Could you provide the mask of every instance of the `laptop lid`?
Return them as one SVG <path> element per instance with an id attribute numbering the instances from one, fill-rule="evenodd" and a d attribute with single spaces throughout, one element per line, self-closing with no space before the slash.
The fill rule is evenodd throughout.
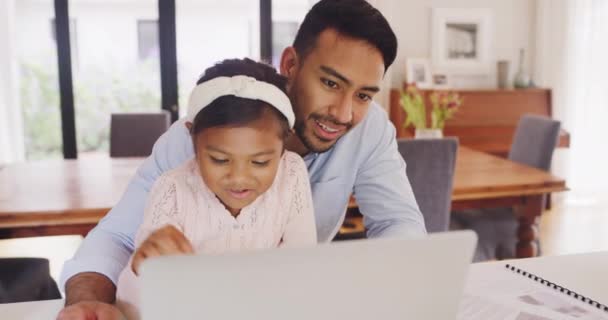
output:
<path id="1" fill-rule="evenodd" d="M 141 312 L 143 320 L 192 319 L 231 319 L 300 320 L 343 319 L 355 320 L 384 319 L 455 319 L 468 269 L 476 242 L 476 235 L 471 230 L 430 235 L 414 239 L 382 239 L 350 241 L 326 244 L 308 248 L 286 248 L 220 256 L 171 256 L 149 259 L 141 268 Z"/>

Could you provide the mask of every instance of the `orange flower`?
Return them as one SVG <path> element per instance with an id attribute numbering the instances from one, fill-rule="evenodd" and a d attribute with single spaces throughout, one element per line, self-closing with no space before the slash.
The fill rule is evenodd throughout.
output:
<path id="1" fill-rule="evenodd" d="M 413 97 L 419 94 L 419 91 L 415 83 L 408 83 L 406 87 L 406 93 Z"/>

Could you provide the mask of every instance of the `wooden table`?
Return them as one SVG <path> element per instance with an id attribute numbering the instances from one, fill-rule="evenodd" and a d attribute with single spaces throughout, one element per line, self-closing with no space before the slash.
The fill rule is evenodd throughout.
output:
<path id="1" fill-rule="evenodd" d="M 0 238 L 66 234 L 86 234 L 109 210 L 119 199 L 143 159 L 113 159 L 97 156 L 75 160 L 53 160 L 10 165 L 0 170 Z M 544 194 L 566 190 L 565 181 L 546 172 L 461 146 L 458 151 L 453 188 L 452 209 L 484 208 L 502 206 L 516 206 L 520 210 L 517 257 L 529 257 L 537 255 L 534 241 L 537 237 L 535 222 L 542 212 L 542 198 Z M 350 206 L 357 206 L 354 202 Z"/>
<path id="2" fill-rule="evenodd" d="M 13 164 L 0 169 L 0 238 L 9 238 L 46 235 L 77 234 L 86 235 L 120 198 L 139 165 L 143 162 L 143 158 L 116 158 L 112 159 L 102 155 L 88 155 L 77 160 L 65 160 L 61 159 Z"/>
<path id="3" fill-rule="evenodd" d="M 519 240 L 515 251 L 518 258 L 535 256 L 539 253 L 534 241 L 539 238 L 535 223 L 544 210 L 543 196 L 550 193 L 563 191 L 567 190 L 564 179 L 554 176 L 547 172 L 464 147 L 460 147 L 460 151 L 457 158 L 452 199 L 452 210 L 487 208 L 503 206 L 513 206 L 518 214 L 519 226 L 517 234 Z"/>
<path id="4" fill-rule="evenodd" d="M 554 176 L 547 172 L 510 161 L 506 159 L 468 148 L 463 146 L 459 146 L 455 169 L 452 198 L 452 210 L 474 209 L 512 206 L 516 208 L 519 214 L 518 242 L 516 251 L 517 257 L 532 257 L 537 255 L 537 249 L 534 243 L 538 236 L 535 225 L 536 220 L 543 213 L 543 195 L 567 190 L 564 179 Z M 349 208 L 356 207 L 356 202 L 352 201 Z"/>

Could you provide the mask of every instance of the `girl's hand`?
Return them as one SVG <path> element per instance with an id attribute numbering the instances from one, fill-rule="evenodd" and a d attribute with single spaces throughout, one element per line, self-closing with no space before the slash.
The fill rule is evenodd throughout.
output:
<path id="1" fill-rule="evenodd" d="M 151 233 L 148 237 L 135 252 L 131 266 L 133 271 L 137 276 L 141 263 L 146 259 L 151 257 L 167 255 L 193 254 L 194 251 L 188 239 L 175 227 L 171 225 L 167 225 Z"/>

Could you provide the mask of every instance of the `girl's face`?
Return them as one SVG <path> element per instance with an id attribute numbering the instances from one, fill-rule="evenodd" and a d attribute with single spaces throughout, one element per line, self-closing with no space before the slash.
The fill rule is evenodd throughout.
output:
<path id="1" fill-rule="evenodd" d="M 197 162 L 204 182 L 234 216 L 238 215 L 241 209 L 250 204 L 258 197 L 269 189 L 275 178 L 283 151 L 284 145 L 283 140 L 279 137 L 280 125 L 274 116 L 269 113 L 264 113 L 260 118 L 242 127 L 214 127 L 205 129 L 194 138 Z"/>

